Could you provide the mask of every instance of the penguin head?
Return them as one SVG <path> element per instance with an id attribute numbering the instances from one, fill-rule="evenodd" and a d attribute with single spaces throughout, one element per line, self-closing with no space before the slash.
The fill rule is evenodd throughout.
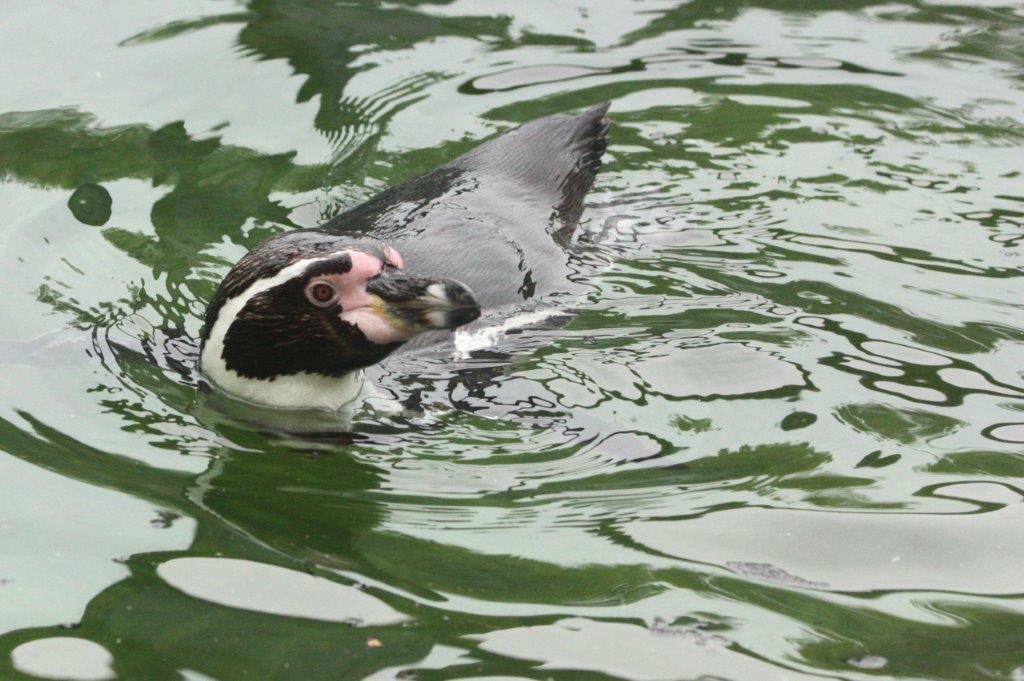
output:
<path id="1" fill-rule="evenodd" d="M 393 247 L 377 242 L 345 238 L 313 232 L 293 232 L 269 239 L 241 259 L 227 274 L 207 308 L 199 369 L 210 382 L 236 397 L 268 406 L 299 408 L 335 408 L 354 398 L 361 384 L 361 369 L 376 364 L 417 334 L 428 331 L 452 329 L 477 319 L 481 310 L 470 289 L 455 280 L 407 273 L 402 257 Z"/>

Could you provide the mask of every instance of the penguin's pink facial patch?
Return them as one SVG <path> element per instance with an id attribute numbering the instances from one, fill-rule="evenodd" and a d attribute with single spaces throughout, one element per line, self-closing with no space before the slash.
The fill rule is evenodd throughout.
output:
<path id="1" fill-rule="evenodd" d="M 313 304 L 319 307 L 330 307 L 339 304 L 344 311 L 370 305 L 370 298 L 365 289 L 366 282 L 380 274 L 384 266 L 379 258 L 361 251 L 350 250 L 344 252 L 347 267 L 332 267 L 327 263 L 314 264 L 311 269 L 317 270 L 324 269 L 323 274 L 313 274 L 305 284 L 305 297 Z"/>
<path id="2" fill-rule="evenodd" d="M 409 340 L 417 331 L 396 323 L 375 306 L 376 298 L 366 291 L 367 283 L 384 273 L 386 264 L 399 269 L 404 265 L 404 261 L 396 249 L 385 245 L 381 250 L 387 264 L 375 255 L 359 250 L 348 250 L 344 252 L 350 266 L 341 273 L 336 269 L 312 277 L 306 282 L 305 295 L 309 302 L 319 307 L 341 306 L 340 319 L 356 327 L 371 342 L 382 346 Z"/>
<path id="3" fill-rule="evenodd" d="M 384 263 L 376 256 L 362 251 L 352 250 L 348 251 L 351 261 L 351 269 L 344 275 L 348 278 L 357 283 L 364 283 L 368 280 L 379 275 L 384 267 Z"/>
<path id="4" fill-rule="evenodd" d="M 400 329 L 378 313 L 373 307 L 361 307 L 343 312 L 340 316 L 341 319 L 357 327 L 369 341 L 379 345 L 387 345 L 405 341 L 415 335 L 415 331 L 406 329 Z"/>
<path id="5" fill-rule="evenodd" d="M 389 264 L 399 269 L 404 269 L 404 260 L 400 253 L 390 245 L 384 245 L 383 250 L 388 263 Z"/>

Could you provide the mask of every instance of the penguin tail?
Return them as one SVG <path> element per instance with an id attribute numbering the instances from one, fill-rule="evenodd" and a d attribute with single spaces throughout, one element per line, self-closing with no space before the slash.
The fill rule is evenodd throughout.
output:
<path id="1" fill-rule="evenodd" d="M 560 187 L 563 199 L 557 209 L 559 218 L 564 225 L 573 225 L 580 220 L 585 196 L 589 192 L 602 165 L 602 158 L 608 146 L 607 134 L 610 126 L 610 121 L 606 116 L 611 102 L 606 101 L 590 108 L 575 119 L 577 124 L 573 140 L 573 146 L 576 153 L 576 161 L 569 173 L 562 178 Z"/>
<path id="2" fill-rule="evenodd" d="M 552 208 L 560 222 L 567 226 L 574 225 L 580 217 L 585 196 L 592 186 L 607 147 L 607 138 L 610 122 L 606 116 L 611 103 L 606 101 L 593 106 L 577 116 L 552 115 L 531 121 L 480 146 L 456 160 L 451 165 L 467 169 L 501 174 L 536 197 L 550 196 Z"/>

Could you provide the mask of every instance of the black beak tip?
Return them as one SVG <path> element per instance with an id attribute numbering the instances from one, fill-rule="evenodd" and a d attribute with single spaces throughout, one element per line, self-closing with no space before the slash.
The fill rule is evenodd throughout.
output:
<path id="1" fill-rule="evenodd" d="M 445 289 L 445 294 L 451 306 L 446 313 L 446 320 L 448 328 L 455 328 L 469 323 L 481 317 L 481 309 L 479 304 L 468 287 L 457 282 L 447 282 Z"/>
<path id="2" fill-rule="evenodd" d="M 446 314 L 446 326 L 451 329 L 457 328 L 466 325 L 480 317 L 480 312 L 479 308 L 455 308 L 450 310 Z"/>

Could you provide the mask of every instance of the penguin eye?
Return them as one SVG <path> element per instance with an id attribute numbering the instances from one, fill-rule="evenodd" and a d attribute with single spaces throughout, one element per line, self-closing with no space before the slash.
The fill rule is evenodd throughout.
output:
<path id="1" fill-rule="evenodd" d="M 333 287 L 326 283 L 322 282 L 318 282 L 307 288 L 307 295 L 312 302 L 319 306 L 326 306 L 332 302 L 336 293 Z"/>

